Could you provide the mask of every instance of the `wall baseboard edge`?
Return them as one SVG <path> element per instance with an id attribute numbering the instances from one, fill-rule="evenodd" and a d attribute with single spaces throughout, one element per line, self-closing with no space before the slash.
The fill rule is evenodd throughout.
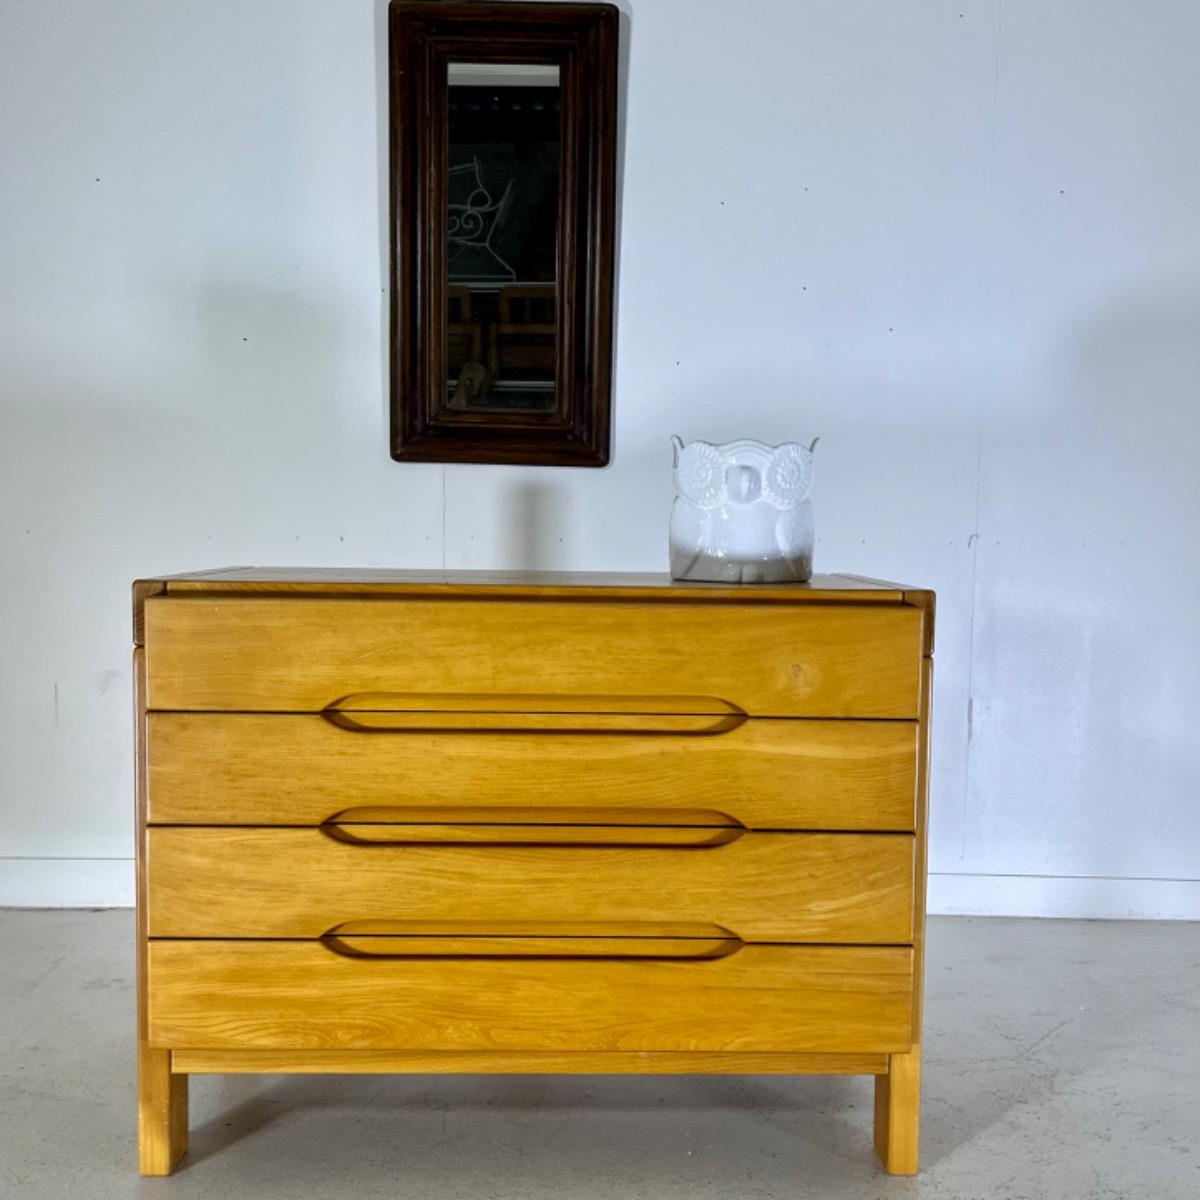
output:
<path id="1" fill-rule="evenodd" d="M 1101 919 L 1200 920 L 1200 880 L 1008 875 L 956 874 L 930 872 L 927 907 L 929 914 Z"/>
<path id="2" fill-rule="evenodd" d="M 0 858 L 0 907 L 17 908 L 95 908 L 132 907 L 135 901 L 134 863 L 133 859 L 43 858 Z"/>

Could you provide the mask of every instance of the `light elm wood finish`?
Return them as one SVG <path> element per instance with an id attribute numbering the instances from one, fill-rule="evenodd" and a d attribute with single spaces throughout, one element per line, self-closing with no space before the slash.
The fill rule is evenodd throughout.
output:
<path id="1" fill-rule="evenodd" d="M 471 598 L 527 598 L 721 600 L 745 602 L 747 589 L 742 584 L 674 580 L 667 573 L 504 570 L 418 570 L 383 568 L 334 568 L 233 566 L 134 581 L 135 616 L 142 599 L 162 593 L 181 595 L 186 592 L 349 596 Z M 806 583 L 766 583 L 754 585 L 752 601 L 776 600 L 791 604 L 799 601 L 903 603 L 907 598 L 933 595 L 879 580 L 849 574 L 815 574 Z"/>
<path id="2" fill-rule="evenodd" d="M 139 1117 L 142 1172 L 167 1174 L 187 1148 L 187 1075 L 195 1071 L 823 1073 L 876 1076 L 876 1146 L 887 1171 L 910 1174 L 917 1166 L 932 593 L 872 580 L 826 575 L 805 586 L 676 584 L 662 576 L 232 569 L 139 581 L 134 587 L 137 699 Z"/>
<path id="3" fill-rule="evenodd" d="M 877 1075 L 887 1071 L 887 1054 L 815 1054 L 722 1052 L 451 1051 L 241 1050 L 176 1050 L 171 1053 L 171 1070 L 183 1074 L 265 1073 L 270 1074 L 304 1073 L 523 1074 L 814 1074 Z"/>
<path id="4" fill-rule="evenodd" d="M 172 1072 L 170 1054 L 167 1050 L 150 1048 L 139 1038 L 138 1053 L 138 1077 L 139 1171 L 144 1176 L 168 1176 L 186 1152 L 188 1143 L 188 1085 L 186 1076 Z"/>
<path id="5" fill-rule="evenodd" d="M 601 922 L 647 934 L 663 923 L 698 922 L 718 927 L 748 942 L 911 944 L 914 840 L 910 835 L 743 833 L 724 844 L 632 847 L 619 845 L 553 844 L 561 832 L 551 825 L 535 830 L 546 844 L 509 845 L 403 844 L 422 836 L 423 826 L 380 825 L 365 829 L 401 844 L 341 842 L 327 829 L 169 827 L 150 829 L 149 884 L 150 937 L 314 938 L 350 921 L 377 920 L 408 922 L 574 923 Z M 696 829 L 684 828 L 666 833 L 693 839 Z M 589 838 L 588 826 L 561 831 Z M 638 827 L 625 827 L 624 836 L 636 836 Z"/>
<path id="6" fill-rule="evenodd" d="M 892 1052 L 908 1048 L 911 1036 L 912 950 L 906 947 L 835 947 L 747 946 L 729 956 L 697 960 L 416 958 L 352 957 L 313 941 L 151 940 L 149 966 L 151 1045 L 170 1049 L 334 1049 Z"/>
<path id="7" fill-rule="evenodd" d="M 663 821 L 698 808 L 716 809 L 751 829 L 914 830 L 918 725 L 914 722 L 810 721 L 693 717 L 667 719 L 691 724 L 687 730 L 661 732 L 664 719 L 641 715 L 616 717 L 626 732 L 478 732 L 463 738 L 422 730 L 371 733 L 344 727 L 321 715 L 150 713 L 148 731 L 150 820 L 163 823 L 260 824 L 318 824 L 352 808 L 394 808 L 393 820 L 424 819 L 442 806 L 497 811 L 575 808 L 609 823 L 616 809 L 654 810 Z M 358 712 L 351 719 L 379 718 L 389 723 L 406 714 Z M 564 714 L 565 720 L 581 724 L 581 714 Z M 525 714 L 544 723 L 545 714 Z"/>
<path id="8" fill-rule="evenodd" d="M 874 1102 L 874 1140 L 877 1153 L 886 1170 L 891 1174 L 912 1175 L 917 1173 L 919 1162 L 919 1116 L 921 1061 L 919 1044 L 915 1044 L 908 1052 L 889 1054 L 887 1071 L 876 1075 Z"/>
<path id="9" fill-rule="evenodd" d="M 697 602 L 746 601 L 745 585 L 675 580 L 665 573 L 467 570 L 404 570 L 384 568 L 338 568 L 234 566 L 137 580 L 132 585 L 134 646 L 144 645 L 144 601 L 162 593 L 178 597 L 189 594 L 272 595 L 393 598 L 420 597 L 461 598 L 544 598 Z M 850 574 L 816 574 L 806 583 L 754 584 L 752 601 L 793 604 L 798 602 L 907 604 L 925 615 L 925 654 L 932 654 L 934 596 L 932 592 Z"/>
<path id="10" fill-rule="evenodd" d="M 188 1086 L 186 1077 L 172 1073 L 169 1051 L 150 1047 L 147 1038 L 149 990 L 147 984 L 148 943 L 147 939 L 146 864 L 145 712 L 144 707 L 145 675 L 144 650 L 135 647 L 133 658 L 135 767 L 135 800 L 137 843 L 136 891 L 137 895 L 137 1008 L 136 1012 L 138 1139 L 139 1172 L 144 1175 L 169 1175 L 186 1150 L 188 1138 Z"/>
<path id="11" fill-rule="evenodd" d="M 603 711 L 622 711 L 622 697 L 693 697 L 715 702 L 710 712 L 727 712 L 731 706 L 754 716 L 914 718 L 918 712 L 921 615 L 901 605 L 652 604 L 633 601 L 368 600 L 255 597 L 209 599 L 199 594 L 182 600 L 158 595 L 145 601 L 149 708 L 165 710 L 319 712 L 366 693 L 603 697 Z"/>
<path id="12" fill-rule="evenodd" d="M 889 1174 L 915 1175 L 919 1165 L 919 1151 L 921 1056 L 925 943 L 925 917 L 928 843 L 924 834 L 928 819 L 928 783 L 930 740 L 930 711 L 933 665 L 932 658 L 925 656 L 922 666 L 921 736 L 918 765 L 918 828 L 922 834 L 916 842 L 917 869 L 914 893 L 914 957 L 916 986 L 914 991 L 912 1045 L 907 1053 L 890 1055 L 888 1071 L 876 1077 L 874 1108 L 876 1150 Z M 928 593 L 926 612 L 932 614 L 934 597 Z"/>
<path id="13" fill-rule="evenodd" d="M 746 944 L 715 926 L 701 926 L 703 933 L 672 934 L 668 929 L 612 926 L 612 933 L 581 933 L 575 925 L 567 925 L 559 932 L 549 932 L 556 927 L 536 927 L 534 931 L 519 935 L 504 927 L 498 934 L 479 928 L 460 934 L 438 926 L 434 932 L 413 932 L 408 927 L 385 923 L 384 931 L 360 928 L 375 922 L 353 922 L 320 939 L 321 946 L 352 958 L 401 959 L 488 959 L 506 962 L 517 958 L 547 960 L 619 959 L 676 960 L 700 961 L 721 958 L 737 952 Z M 447 924 L 462 926 L 470 922 L 452 922 Z"/>

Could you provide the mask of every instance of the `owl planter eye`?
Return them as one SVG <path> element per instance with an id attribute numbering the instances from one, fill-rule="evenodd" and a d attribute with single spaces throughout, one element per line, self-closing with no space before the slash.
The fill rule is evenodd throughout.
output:
<path id="1" fill-rule="evenodd" d="M 774 448 L 767 466 L 764 487 L 764 496 L 779 509 L 791 508 L 807 500 L 813 474 L 813 449 L 817 443 L 815 439 L 810 448 L 794 443 L 787 443 Z"/>
<path id="2" fill-rule="evenodd" d="M 676 497 L 671 512 L 669 538 L 671 573 L 674 579 L 739 583 L 806 581 L 811 577 L 814 533 L 810 492 L 816 439 L 808 446 L 790 442 L 773 447 L 748 439 L 718 445 L 701 441 L 686 443 L 673 437 Z"/>
<path id="3" fill-rule="evenodd" d="M 694 442 L 686 446 L 676 438 L 675 480 L 677 493 L 696 506 L 708 509 L 721 502 L 724 492 L 724 473 L 726 464 L 721 452 L 721 448 L 706 442 Z"/>

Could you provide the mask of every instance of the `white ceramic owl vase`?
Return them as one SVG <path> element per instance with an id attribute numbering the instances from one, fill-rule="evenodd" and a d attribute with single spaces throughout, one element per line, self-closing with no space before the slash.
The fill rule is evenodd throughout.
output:
<path id="1" fill-rule="evenodd" d="M 748 438 L 719 445 L 703 441 L 684 442 L 677 436 L 672 438 L 676 495 L 671 514 L 669 534 L 671 575 L 675 579 L 743 583 L 807 581 L 812 573 L 814 530 L 810 491 L 817 438 L 808 446 L 790 442 L 772 447 Z"/>

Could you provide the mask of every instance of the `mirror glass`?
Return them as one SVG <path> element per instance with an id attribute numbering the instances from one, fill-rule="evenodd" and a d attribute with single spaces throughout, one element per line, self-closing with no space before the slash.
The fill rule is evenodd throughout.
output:
<path id="1" fill-rule="evenodd" d="M 458 409 L 547 411 L 555 408 L 557 244 L 560 161 L 560 79 L 557 65 L 493 63 L 449 63 L 448 71 L 447 287 L 446 374 L 449 407 Z"/>

